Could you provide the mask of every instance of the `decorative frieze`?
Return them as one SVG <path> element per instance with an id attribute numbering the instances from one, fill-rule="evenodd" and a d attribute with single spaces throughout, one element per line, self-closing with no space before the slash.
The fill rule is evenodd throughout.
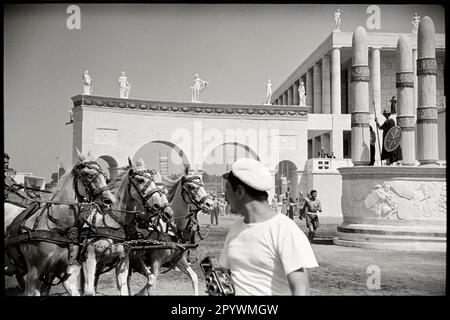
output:
<path id="1" fill-rule="evenodd" d="M 420 58 L 418 59 L 417 60 L 417 75 L 436 75 L 437 73 L 437 63 L 435 58 Z"/>
<path id="2" fill-rule="evenodd" d="M 307 108 L 295 106 L 255 106 L 229 105 L 197 104 L 193 105 L 181 103 L 155 103 L 148 101 L 142 101 L 118 99 L 107 97 L 96 97 L 90 96 L 87 98 L 81 95 L 73 98 L 74 107 L 82 105 L 93 107 L 102 107 L 128 109 L 132 110 L 143 111 L 169 112 L 214 115 L 234 115 L 243 116 L 247 115 L 256 116 L 264 116 L 287 117 L 306 118 L 307 114 Z"/>
<path id="3" fill-rule="evenodd" d="M 351 127 L 369 127 L 369 112 L 352 112 L 351 117 Z"/>
<path id="4" fill-rule="evenodd" d="M 414 88 L 414 73 L 412 72 L 397 72 L 396 75 L 396 88 L 400 88 L 405 87 Z"/>
<path id="5" fill-rule="evenodd" d="M 351 67 L 351 82 L 356 82 L 360 81 L 365 82 L 369 82 L 369 74 L 370 76 L 369 67 L 366 65 L 356 65 Z"/>
<path id="6" fill-rule="evenodd" d="M 417 123 L 437 123 L 437 108 L 435 107 L 420 107 L 420 105 L 417 109 Z"/>
<path id="7" fill-rule="evenodd" d="M 398 115 L 397 118 L 397 124 L 402 130 L 403 131 L 415 131 L 415 127 L 416 123 L 414 115 Z"/>

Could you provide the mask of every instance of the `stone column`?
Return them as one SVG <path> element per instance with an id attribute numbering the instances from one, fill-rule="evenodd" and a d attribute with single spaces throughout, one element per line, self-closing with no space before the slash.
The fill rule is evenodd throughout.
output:
<path id="1" fill-rule="evenodd" d="M 314 66 L 313 77 L 313 113 L 321 113 L 322 111 L 322 104 L 321 97 L 322 99 L 322 94 L 321 67 L 320 63 L 316 63 Z"/>
<path id="2" fill-rule="evenodd" d="M 414 97 L 414 110 L 417 110 L 418 104 L 418 89 L 417 70 L 417 48 L 412 50 L 413 57 L 412 59 L 414 78 L 414 94 L 413 99 Z"/>
<path id="3" fill-rule="evenodd" d="M 301 77 L 300 79 L 294 82 L 293 87 L 293 105 L 299 105 L 299 94 L 298 90 L 299 86 L 299 82 L 301 81 Z"/>
<path id="4" fill-rule="evenodd" d="M 306 92 L 306 104 L 308 107 L 312 107 L 313 105 L 313 72 L 312 68 L 307 71 L 306 76 L 305 90 Z"/>
<path id="5" fill-rule="evenodd" d="M 322 112 L 320 113 L 326 114 L 330 114 L 331 112 L 331 99 L 330 68 L 331 70 L 330 56 L 327 55 L 322 58 Z"/>
<path id="6" fill-rule="evenodd" d="M 360 26 L 355 29 L 352 40 L 352 51 L 353 49 L 351 78 L 353 90 L 353 109 L 351 117 L 351 145 L 352 161 L 355 166 L 369 165 L 370 159 L 370 141 L 369 118 L 369 74 L 368 57 L 367 34 L 364 28 Z"/>
<path id="7" fill-rule="evenodd" d="M 332 56 L 331 67 L 332 65 L 331 74 L 331 92 L 332 96 L 331 101 L 331 108 L 333 114 L 341 114 L 341 66 L 340 51 L 340 47 L 333 47 L 332 52 Z"/>
<path id="8" fill-rule="evenodd" d="M 291 105 L 293 104 L 293 88 L 294 87 L 290 86 L 287 91 L 288 99 L 288 103 L 286 104 Z"/>
<path id="9" fill-rule="evenodd" d="M 421 165 L 434 164 L 438 161 L 438 137 L 437 118 L 436 95 L 436 81 L 437 67 L 435 55 L 435 30 L 433 22 L 431 18 L 427 16 L 420 20 L 418 35 L 418 56 L 417 65 L 418 87 L 417 129 L 418 159 Z"/>
<path id="10" fill-rule="evenodd" d="M 406 35 L 402 35 L 399 39 L 397 45 L 397 59 L 396 63 L 397 67 L 396 79 L 397 97 L 397 124 L 402 130 L 402 135 L 400 145 L 402 149 L 402 153 L 403 157 L 402 164 L 411 166 L 415 166 L 415 121 L 414 116 L 415 112 L 413 94 L 414 96 L 414 75 L 412 71 L 412 52 L 408 37 Z"/>
<path id="11" fill-rule="evenodd" d="M 288 97 L 288 90 L 284 92 L 283 95 L 283 103 L 284 105 L 288 105 L 289 104 Z"/>
<path id="12" fill-rule="evenodd" d="M 374 112 L 373 107 L 375 107 L 375 115 L 378 119 L 382 119 L 381 108 L 381 83 L 380 60 L 380 47 L 372 47 L 372 56 L 370 68 L 370 82 L 372 97 L 373 101 L 369 101 L 370 109 L 369 107 L 369 112 L 372 113 Z"/>
<path id="13" fill-rule="evenodd" d="M 353 110 L 353 87 L 351 81 L 351 68 L 350 66 L 347 70 L 347 83 L 348 97 L 347 102 L 348 100 L 348 114 L 352 114 L 351 113 Z"/>

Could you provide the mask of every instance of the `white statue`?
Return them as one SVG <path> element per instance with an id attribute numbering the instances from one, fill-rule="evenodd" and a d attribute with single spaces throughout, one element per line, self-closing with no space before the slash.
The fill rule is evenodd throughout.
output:
<path id="1" fill-rule="evenodd" d="M 335 25 L 334 30 L 335 31 L 340 31 L 341 15 L 343 12 L 342 10 L 338 9 L 337 9 L 334 14 Z"/>
<path id="2" fill-rule="evenodd" d="M 415 12 L 411 23 L 412 25 L 412 33 L 417 33 L 418 31 L 420 20 L 420 16 L 418 16 L 417 12 Z"/>
<path id="3" fill-rule="evenodd" d="M 306 94 L 305 87 L 303 82 L 302 80 L 298 90 L 299 96 L 299 105 L 302 106 L 306 106 Z"/>
<path id="4" fill-rule="evenodd" d="M 199 95 L 206 87 L 209 82 L 200 79 L 198 74 L 195 74 L 194 83 L 193 87 L 191 87 L 191 91 L 192 95 L 191 98 L 191 102 L 196 103 L 200 103 L 199 99 Z"/>
<path id="5" fill-rule="evenodd" d="M 89 74 L 89 72 L 90 71 L 86 70 L 83 75 L 83 94 L 86 95 L 91 95 L 92 93 L 92 79 Z"/>
<path id="6" fill-rule="evenodd" d="M 119 82 L 120 90 L 120 98 L 127 98 L 129 97 L 129 93 L 131 88 L 131 84 L 128 82 L 126 74 L 124 71 L 122 71 L 118 81 Z"/>
<path id="7" fill-rule="evenodd" d="M 264 105 L 271 105 L 271 102 L 270 102 L 272 94 L 272 84 L 270 79 L 269 79 L 267 84 L 266 85 L 266 97 Z"/>

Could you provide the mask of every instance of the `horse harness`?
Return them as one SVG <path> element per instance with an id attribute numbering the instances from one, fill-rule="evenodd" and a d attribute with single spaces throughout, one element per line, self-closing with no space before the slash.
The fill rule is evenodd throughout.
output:
<path id="1" fill-rule="evenodd" d="M 83 162 L 75 166 L 73 170 L 74 178 L 74 190 L 80 202 L 64 201 L 58 201 L 34 199 L 31 204 L 14 219 L 8 231 L 8 235 L 5 241 L 5 248 L 15 250 L 17 246 L 23 243 L 36 241 L 43 242 L 48 242 L 69 247 L 69 265 L 74 263 L 78 259 L 79 246 L 82 245 L 81 228 L 87 221 L 87 217 L 95 211 L 102 212 L 99 206 L 93 200 L 104 191 L 109 190 L 108 186 L 101 187 L 96 190 L 91 187 L 92 182 L 97 178 L 99 174 L 104 174 L 101 169 L 95 161 Z M 57 205 L 65 205 L 69 207 L 73 215 L 73 225 L 68 225 L 52 215 L 51 211 L 51 207 Z M 49 230 L 38 230 L 39 223 L 46 212 L 48 220 L 52 222 L 56 227 Z M 98 172 L 94 177 L 87 180 L 80 174 L 80 170 L 85 167 L 92 169 Z M 79 192 L 77 186 L 78 178 L 82 181 L 88 193 L 88 197 L 83 197 Z M 24 225 L 33 215 L 37 215 L 31 228 Z M 62 278 L 60 282 L 65 280 L 68 276 L 67 272 Z"/>
<path id="2" fill-rule="evenodd" d="M 103 187 L 95 189 L 91 186 L 92 182 L 96 180 L 99 175 L 102 174 L 106 180 L 106 175 L 96 161 L 86 161 L 81 163 L 74 167 L 73 173 L 74 177 L 74 189 L 78 199 L 83 199 L 82 203 L 83 202 L 90 202 L 94 200 L 101 194 L 105 191 L 109 191 L 109 187 L 106 185 Z M 78 180 L 81 180 L 88 192 L 88 199 L 79 194 L 78 188 L 76 187 Z M 95 170 L 96 174 L 87 180 L 85 178 L 81 173 L 81 170 L 85 168 Z"/>

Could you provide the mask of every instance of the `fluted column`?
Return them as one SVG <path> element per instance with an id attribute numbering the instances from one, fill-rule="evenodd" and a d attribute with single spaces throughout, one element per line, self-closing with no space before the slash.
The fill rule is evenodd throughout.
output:
<path id="1" fill-rule="evenodd" d="M 291 105 L 293 104 L 293 88 L 294 87 L 290 86 L 287 91 L 288 97 L 288 103 L 286 104 Z"/>
<path id="2" fill-rule="evenodd" d="M 397 99 L 397 124 L 402 130 L 402 135 L 400 143 L 403 157 L 402 164 L 411 166 L 415 166 L 415 119 L 414 115 L 415 111 L 414 106 L 414 75 L 412 71 L 412 52 L 408 37 L 406 35 L 402 35 L 399 39 L 397 45 L 397 59 L 396 63 L 397 69 L 396 77 Z"/>
<path id="3" fill-rule="evenodd" d="M 381 115 L 381 76 L 380 65 L 381 67 L 380 60 L 380 47 L 372 47 L 372 56 L 370 68 L 370 81 L 372 97 L 373 101 L 369 101 L 370 106 L 369 110 L 371 114 L 373 111 L 373 105 L 375 108 L 375 114 L 378 119 L 382 118 Z"/>
<path id="4" fill-rule="evenodd" d="M 298 90 L 299 86 L 299 81 L 301 81 L 301 77 L 300 80 L 295 81 L 293 85 L 293 105 L 299 105 L 299 94 Z"/>
<path id="5" fill-rule="evenodd" d="M 313 76 L 313 113 L 321 113 L 322 111 L 322 86 L 321 75 L 322 77 L 321 66 L 319 62 L 314 65 Z"/>
<path id="6" fill-rule="evenodd" d="M 330 114 L 331 112 L 331 94 L 330 73 L 330 69 L 331 64 L 330 60 L 330 56 L 326 55 L 322 58 L 322 112 L 320 113 L 326 114 Z"/>
<path id="7" fill-rule="evenodd" d="M 312 107 L 313 105 L 313 72 L 312 68 L 308 70 L 306 74 L 306 82 L 305 86 L 306 96 L 306 104 L 308 107 Z"/>
<path id="8" fill-rule="evenodd" d="M 437 117 L 436 94 L 436 81 L 437 67 L 435 55 L 435 31 L 434 24 L 431 18 L 427 16 L 420 20 L 418 35 L 418 57 L 417 64 L 418 86 L 417 130 L 418 160 L 422 165 L 435 164 L 438 160 L 438 136 Z"/>
<path id="9" fill-rule="evenodd" d="M 368 57 L 367 34 L 364 28 L 360 26 L 355 29 L 352 40 L 352 49 L 353 49 L 351 78 L 353 89 L 353 109 L 351 117 L 351 144 L 352 161 L 355 166 L 369 165 L 370 160 L 370 141 L 369 118 L 369 74 Z"/>
<path id="10" fill-rule="evenodd" d="M 331 108 L 333 114 L 341 114 L 341 66 L 340 51 L 340 47 L 334 47 L 332 50 L 332 56 L 331 67 L 332 65 L 331 74 L 331 92 L 332 96 L 331 101 Z"/>
<path id="11" fill-rule="evenodd" d="M 418 104 L 418 90 L 417 71 L 417 49 L 413 49 L 412 52 L 413 56 L 412 60 L 414 77 L 414 97 L 413 95 L 414 101 L 414 110 L 417 110 Z"/>

